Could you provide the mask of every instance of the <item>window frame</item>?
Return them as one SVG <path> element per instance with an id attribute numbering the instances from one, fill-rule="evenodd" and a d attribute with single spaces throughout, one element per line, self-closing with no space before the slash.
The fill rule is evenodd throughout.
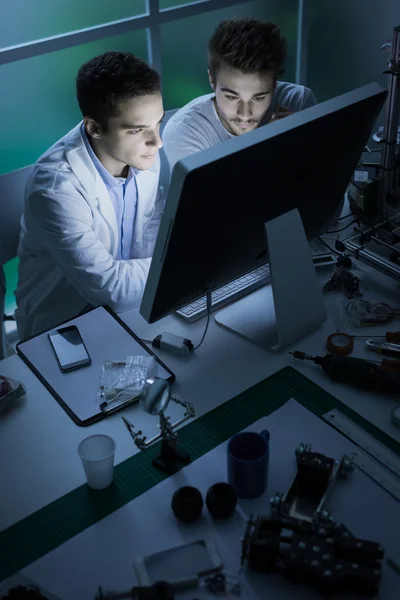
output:
<path id="1" fill-rule="evenodd" d="M 241 4 L 247 0 L 197 0 L 175 7 L 160 9 L 159 0 L 146 0 L 147 9 L 144 14 L 85 28 L 16 45 L 0 48 L 0 65 L 10 63 L 91 42 L 115 36 L 139 29 L 146 29 L 147 35 L 148 62 L 162 76 L 161 53 L 161 41 L 160 26 L 165 23 L 198 15 L 214 10 Z M 296 83 L 306 85 L 306 66 L 307 56 L 309 0 L 298 0 L 298 19 L 296 69 Z"/>

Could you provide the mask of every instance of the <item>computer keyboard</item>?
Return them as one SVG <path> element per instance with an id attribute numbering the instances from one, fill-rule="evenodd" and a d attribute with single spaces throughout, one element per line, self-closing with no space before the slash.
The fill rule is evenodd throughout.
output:
<path id="1" fill-rule="evenodd" d="M 225 306 L 246 296 L 267 284 L 270 282 L 270 274 L 269 265 L 265 264 L 260 267 L 212 292 L 212 304 L 211 313 L 219 310 Z M 316 267 L 329 265 L 337 263 L 334 256 L 321 241 L 317 239 L 310 242 L 309 246 L 311 250 L 313 262 Z M 204 296 L 178 310 L 176 314 L 189 322 L 194 322 L 207 314 L 206 305 L 206 297 Z"/>

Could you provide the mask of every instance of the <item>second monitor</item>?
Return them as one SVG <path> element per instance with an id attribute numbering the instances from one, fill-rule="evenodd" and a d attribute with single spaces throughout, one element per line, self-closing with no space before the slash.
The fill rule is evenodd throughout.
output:
<path id="1" fill-rule="evenodd" d="M 143 317 L 151 323 L 269 261 L 270 265 L 272 288 L 261 290 L 217 314 L 217 322 L 269 348 L 279 349 L 318 325 L 325 319 L 322 293 L 318 286 L 305 236 L 310 240 L 323 233 L 337 211 L 357 163 L 387 96 L 387 91 L 377 84 L 373 83 L 183 159 L 175 165 L 140 311 Z"/>

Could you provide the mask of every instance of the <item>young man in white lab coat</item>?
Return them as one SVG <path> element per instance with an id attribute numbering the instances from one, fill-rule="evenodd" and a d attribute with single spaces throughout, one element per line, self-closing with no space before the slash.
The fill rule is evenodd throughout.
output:
<path id="1" fill-rule="evenodd" d="M 197 98 L 176 112 L 166 125 L 163 134 L 163 144 L 171 172 L 177 161 L 195 152 L 209 148 L 216 144 L 251 131 L 276 119 L 315 105 L 316 100 L 311 90 L 303 86 L 277 80 L 283 73 L 286 59 L 287 43 L 276 24 L 248 18 L 221 21 L 208 43 L 208 76 L 213 93 Z"/>
<path id="2" fill-rule="evenodd" d="M 20 260 L 16 294 L 17 304 L 16 317 L 20 339 L 26 339 L 73 317 L 91 306 L 107 305 L 118 312 L 139 306 L 149 269 L 162 211 L 162 201 L 157 191 L 160 167 L 158 151 L 162 146 L 158 128 L 164 115 L 159 75 L 145 63 L 128 52 L 109 52 L 91 59 L 81 67 L 77 76 L 77 96 L 83 120 L 39 158 L 28 182 L 18 255 Z"/>

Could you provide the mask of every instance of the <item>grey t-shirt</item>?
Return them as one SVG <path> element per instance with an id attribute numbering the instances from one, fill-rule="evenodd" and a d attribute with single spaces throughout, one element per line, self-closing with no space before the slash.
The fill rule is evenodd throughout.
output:
<path id="1" fill-rule="evenodd" d="M 195 152 L 209 148 L 234 136 L 225 129 L 221 122 L 215 109 L 213 99 L 216 95 L 212 93 L 198 97 L 180 109 L 170 118 L 165 127 L 162 136 L 164 150 L 168 160 L 170 171 L 178 160 Z M 292 113 L 313 106 L 318 102 L 310 89 L 303 86 L 285 82 L 277 82 L 272 102 L 260 126 L 269 122 L 277 106 L 287 107 Z"/>

